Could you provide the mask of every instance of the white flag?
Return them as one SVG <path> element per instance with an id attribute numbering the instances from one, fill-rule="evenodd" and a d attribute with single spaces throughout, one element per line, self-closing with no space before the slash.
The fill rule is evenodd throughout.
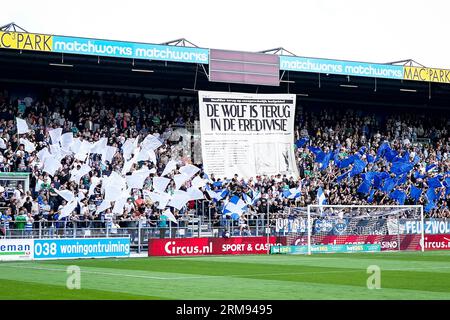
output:
<path id="1" fill-rule="evenodd" d="M 176 189 L 179 189 L 188 179 L 189 181 L 189 176 L 188 176 L 184 174 L 178 174 L 173 177 L 176 185 Z"/>
<path id="2" fill-rule="evenodd" d="M 30 130 L 26 121 L 22 119 L 16 117 L 17 125 L 17 133 L 19 134 L 23 134 L 29 132 Z"/>
<path id="3" fill-rule="evenodd" d="M 76 208 L 78 203 L 76 199 L 74 198 L 73 200 L 68 203 L 61 209 L 61 213 L 59 216 L 58 220 L 59 220 L 64 217 L 69 216 Z"/>
<path id="4" fill-rule="evenodd" d="M 170 201 L 169 200 L 168 206 L 174 207 L 175 208 L 179 210 L 181 210 L 181 208 L 185 206 L 185 205 L 189 200 L 189 196 L 186 192 L 180 191 L 180 193 L 175 193 Z"/>
<path id="5" fill-rule="evenodd" d="M 146 173 L 137 173 L 135 172 L 131 175 L 126 176 L 126 180 L 127 182 L 128 188 L 135 188 L 142 189 L 145 181 L 148 176 L 148 174 Z"/>
<path id="6" fill-rule="evenodd" d="M 150 160 L 151 162 L 156 163 L 156 156 L 154 151 L 152 150 L 148 150 L 143 148 L 138 154 L 136 160 L 139 161 L 146 161 Z"/>
<path id="7" fill-rule="evenodd" d="M 73 138 L 69 148 L 72 152 L 77 153 L 78 153 L 81 147 L 81 140 L 80 142 L 79 138 Z"/>
<path id="8" fill-rule="evenodd" d="M 174 160 L 170 160 L 167 164 L 162 174 L 161 175 L 161 176 L 165 176 L 171 172 L 172 171 L 176 169 L 177 162 Z"/>
<path id="9" fill-rule="evenodd" d="M 67 190 L 60 190 L 54 189 L 56 193 L 60 196 L 65 200 L 68 202 L 72 201 L 75 197 L 74 195 L 71 191 Z"/>
<path id="10" fill-rule="evenodd" d="M 201 188 L 205 186 L 206 185 L 206 181 L 198 176 L 196 176 L 192 181 L 192 187 L 197 188 Z"/>
<path id="11" fill-rule="evenodd" d="M 168 219 L 168 220 L 178 224 L 177 220 L 176 219 L 172 213 L 171 213 L 170 209 L 165 209 L 167 210 L 163 211 L 162 215 L 166 216 Z"/>
<path id="12" fill-rule="evenodd" d="M 33 143 L 26 139 L 22 138 L 20 138 L 19 141 L 22 144 L 24 144 L 25 150 L 25 151 L 30 153 L 34 151 L 35 151 L 35 147 L 34 143 Z"/>
<path id="13" fill-rule="evenodd" d="M 154 202 L 158 202 L 159 204 L 157 208 L 160 209 L 165 209 L 165 208 L 171 197 L 169 194 L 165 193 L 161 193 L 149 192 L 148 195 L 151 199 Z"/>
<path id="14" fill-rule="evenodd" d="M 43 162 L 47 157 L 49 157 L 53 156 L 49 153 L 48 148 L 45 148 L 41 150 L 37 153 L 37 155 L 39 159 L 39 160 Z"/>
<path id="15" fill-rule="evenodd" d="M 52 157 L 47 157 L 45 160 L 44 165 L 44 169 L 42 170 L 48 173 L 52 176 L 54 176 L 55 172 L 61 167 L 61 163 L 60 160 L 57 159 Z"/>
<path id="16" fill-rule="evenodd" d="M 204 199 L 204 197 L 203 192 L 198 189 L 199 188 L 192 187 L 187 189 L 187 192 L 189 196 L 189 200 L 199 200 Z"/>
<path id="17" fill-rule="evenodd" d="M 149 134 L 144 140 L 141 144 L 142 148 L 148 150 L 155 150 L 161 146 L 162 144 L 159 140 L 158 138 L 151 134 Z"/>
<path id="18" fill-rule="evenodd" d="M 123 213 L 125 203 L 126 205 L 127 199 L 129 197 L 121 197 L 117 199 L 116 198 L 115 203 L 112 212 L 113 213 L 118 215 L 122 215 Z"/>
<path id="19" fill-rule="evenodd" d="M 72 131 L 64 134 L 62 134 L 60 140 L 61 146 L 65 149 L 69 149 L 74 140 Z"/>
<path id="20" fill-rule="evenodd" d="M 107 160 L 110 164 L 112 161 L 113 157 L 117 151 L 117 147 L 107 146 L 103 149 L 102 154 L 102 162 L 105 163 L 106 163 Z"/>
<path id="21" fill-rule="evenodd" d="M 128 138 L 122 146 L 123 155 L 125 159 L 125 160 L 129 160 L 134 149 L 134 143 L 136 139 Z"/>
<path id="22" fill-rule="evenodd" d="M 58 144 L 61 139 L 62 132 L 62 128 L 59 128 L 51 130 L 50 129 L 49 133 L 51 140 L 51 144 L 55 145 Z"/>
<path id="23" fill-rule="evenodd" d="M 166 188 L 170 181 L 170 179 L 162 177 L 154 177 L 153 180 L 153 187 L 155 191 L 162 193 L 164 193 Z"/>
<path id="24" fill-rule="evenodd" d="M 101 139 L 93 144 L 90 151 L 92 153 L 98 154 L 102 154 L 103 150 L 106 148 L 107 144 L 107 138 L 101 138 Z"/>
<path id="25" fill-rule="evenodd" d="M 111 206 L 111 202 L 106 200 L 103 200 L 101 204 L 97 207 L 96 213 L 100 213 L 110 208 Z"/>
<path id="26" fill-rule="evenodd" d="M 189 164 L 180 168 L 180 172 L 188 177 L 187 179 L 189 179 L 193 176 L 198 172 L 200 171 L 200 169 L 193 165 Z"/>

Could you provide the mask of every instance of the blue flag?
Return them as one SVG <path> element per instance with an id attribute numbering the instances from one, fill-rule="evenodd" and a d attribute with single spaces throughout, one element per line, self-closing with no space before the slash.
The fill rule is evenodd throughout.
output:
<path id="1" fill-rule="evenodd" d="M 285 198 L 291 199 L 295 199 L 301 196 L 301 193 L 300 188 L 292 188 L 288 190 L 284 190 L 282 193 Z"/>
<path id="2" fill-rule="evenodd" d="M 382 157 L 384 154 L 386 150 L 390 149 L 389 144 L 388 142 L 383 142 L 380 146 L 377 152 L 377 157 Z"/>
<path id="3" fill-rule="evenodd" d="M 367 203 L 372 203 L 374 199 L 375 190 L 371 190 L 370 193 L 370 194 L 367 200 L 369 202 Z"/>
<path id="4" fill-rule="evenodd" d="M 384 182 L 383 186 L 381 190 L 384 192 L 388 193 L 394 188 L 395 184 L 395 182 L 393 178 L 387 178 Z"/>
<path id="5" fill-rule="evenodd" d="M 223 181 L 217 181 L 213 183 L 213 186 L 216 187 L 222 187 Z"/>
<path id="6" fill-rule="evenodd" d="M 358 154 L 359 152 L 361 156 L 364 155 L 365 152 L 367 148 L 365 147 L 367 146 L 364 146 L 360 148 L 358 152 Z"/>
<path id="7" fill-rule="evenodd" d="M 444 185 L 444 186 L 449 187 L 450 187 L 450 176 L 449 178 L 445 178 Z"/>
<path id="8" fill-rule="evenodd" d="M 309 138 L 308 137 L 304 137 L 304 138 L 297 140 L 295 144 L 296 144 L 297 148 L 300 148 L 304 146 L 309 140 Z"/>
<path id="9" fill-rule="evenodd" d="M 319 187 L 318 191 L 317 192 L 318 205 L 325 205 L 327 202 L 325 195 L 322 188 L 323 187 Z"/>
<path id="10" fill-rule="evenodd" d="M 353 164 L 356 159 L 359 159 L 357 155 L 353 155 L 345 159 L 342 159 L 338 165 L 339 168 L 345 168 Z"/>
<path id="11" fill-rule="evenodd" d="M 381 186 L 383 181 L 383 177 L 382 179 L 381 174 L 376 174 L 374 177 L 373 186 L 375 189 L 379 189 Z"/>
<path id="12" fill-rule="evenodd" d="M 425 178 L 425 175 L 421 175 L 418 171 L 415 171 L 414 174 L 414 178 L 417 179 L 421 179 Z"/>
<path id="13" fill-rule="evenodd" d="M 449 195 L 450 193 L 450 178 L 446 178 L 444 182 L 444 184 L 446 187 L 445 196 Z"/>
<path id="14" fill-rule="evenodd" d="M 404 174 L 399 177 L 398 178 L 396 182 L 396 185 L 401 185 L 405 183 L 406 183 L 407 179 L 407 175 L 406 173 Z"/>
<path id="15" fill-rule="evenodd" d="M 407 173 L 413 169 L 413 164 L 409 163 L 409 162 L 407 163 L 399 161 L 398 162 L 394 162 L 391 167 L 391 172 L 395 174 L 396 175 L 401 175 L 405 173 Z"/>
<path id="16" fill-rule="evenodd" d="M 365 173 L 360 176 L 365 180 L 369 182 L 373 182 L 372 181 L 375 177 L 376 175 L 377 177 L 377 172 L 370 171 L 370 172 Z"/>
<path id="17" fill-rule="evenodd" d="M 367 153 L 366 156 L 366 160 L 367 158 L 368 163 L 374 163 L 375 161 L 375 157 Z"/>
<path id="18" fill-rule="evenodd" d="M 322 166 L 321 166 L 320 170 L 325 170 L 328 166 L 330 161 L 333 154 L 333 152 L 331 151 L 327 154 L 326 154 L 324 158 L 321 162 Z"/>
<path id="19" fill-rule="evenodd" d="M 315 162 L 321 163 L 324 159 L 326 156 L 326 155 L 323 151 L 319 151 L 316 155 Z"/>
<path id="20" fill-rule="evenodd" d="M 442 183 L 440 182 L 439 177 L 436 177 L 428 179 L 428 184 L 430 188 L 438 188 L 442 187 Z"/>
<path id="21" fill-rule="evenodd" d="M 436 203 L 435 205 L 434 201 L 429 201 L 425 207 L 424 210 L 426 212 L 428 212 L 433 209 L 436 208 Z"/>
<path id="22" fill-rule="evenodd" d="M 434 193 L 434 189 L 430 188 L 429 188 L 426 193 L 426 196 L 429 202 L 432 201 L 436 200 L 437 198 L 437 196 L 435 192 Z"/>
<path id="23" fill-rule="evenodd" d="M 398 152 L 392 149 L 390 149 L 385 153 L 385 157 L 387 161 L 392 162 L 398 154 Z"/>
<path id="24" fill-rule="evenodd" d="M 366 164 L 365 162 L 359 159 L 356 159 L 353 164 L 353 167 L 350 173 L 350 177 L 352 177 L 363 172 L 364 168 L 365 168 Z"/>
<path id="25" fill-rule="evenodd" d="M 351 171 L 349 171 L 345 172 L 345 173 L 341 175 L 336 178 L 337 182 L 340 183 L 343 179 L 347 178 L 350 172 Z"/>
<path id="26" fill-rule="evenodd" d="M 386 179 L 390 177 L 389 173 L 388 173 L 384 171 L 380 173 L 380 177 L 383 179 Z"/>
<path id="27" fill-rule="evenodd" d="M 365 194 L 369 193 L 370 187 L 370 183 L 368 181 L 364 180 L 359 187 L 358 186 L 357 192 Z"/>
<path id="28" fill-rule="evenodd" d="M 422 189 L 418 188 L 413 185 L 411 185 L 410 193 L 410 197 L 415 200 L 416 203 L 419 199 L 422 193 Z"/>
<path id="29" fill-rule="evenodd" d="M 431 170 L 436 167 L 436 164 L 429 164 L 431 165 L 427 165 L 426 168 L 426 172 L 430 171 Z"/>
<path id="30" fill-rule="evenodd" d="M 322 152 L 322 150 L 320 148 L 312 146 L 309 146 L 308 148 L 311 152 L 317 156 L 320 153 L 318 152 Z"/>
<path id="31" fill-rule="evenodd" d="M 395 190 L 388 196 L 391 198 L 397 201 L 400 205 L 404 205 L 406 198 L 406 193 L 400 190 Z"/>

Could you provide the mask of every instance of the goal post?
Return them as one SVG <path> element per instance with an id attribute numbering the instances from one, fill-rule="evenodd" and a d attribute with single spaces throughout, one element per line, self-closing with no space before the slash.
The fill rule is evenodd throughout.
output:
<path id="1" fill-rule="evenodd" d="M 286 240 L 285 253 L 311 254 L 321 252 L 349 252 L 402 251 L 417 250 L 424 251 L 424 217 L 423 206 L 419 205 L 310 205 L 305 208 L 290 208 L 287 213 L 288 219 L 296 220 L 294 228 L 289 227 L 289 231 L 283 230 Z M 405 226 L 410 225 L 412 220 L 417 227 L 413 232 Z M 274 248 L 274 253 L 279 253 Z"/>

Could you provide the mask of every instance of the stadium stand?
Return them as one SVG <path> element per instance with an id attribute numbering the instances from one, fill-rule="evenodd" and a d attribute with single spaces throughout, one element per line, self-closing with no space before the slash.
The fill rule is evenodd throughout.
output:
<path id="1" fill-rule="evenodd" d="M 195 99 L 150 97 L 143 95 L 54 89 L 43 92 L 38 99 L 28 98 L 21 102 L 10 98 L 7 90 L 0 93 L 0 172 L 30 172 L 30 190 L 25 192 L 22 184 L 11 188 L 3 185 L 0 201 L 4 207 L 1 218 L 3 232 L 9 228 L 26 229 L 41 220 L 57 226 L 76 220 L 85 226 L 126 225 L 135 220 L 154 227 L 163 214 L 164 209 L 158 209 L 159 202 L 144 194 L 155 190 L 154 178 L 162 175 L 175 159 L 178 165 L 165 176 L 170 179 L 167 192 L 173 195 L 177 189 L 188 191 L 194 183 L 192 178 L 180 187 L 176 183 L 175 176 L 183 172 L 182 167 L 189 163 L 192 154 L 186 154 L 177 128 L 192 128 L 198 117 L 198 105 Z M 273 217 L 283 213 L 285 207 L 304 207 L 310 204 L 317 204 L 320 189 L 328 204 L 381 205 L 424 204 L 426 217 L 450 217 L 450 119 L 445 111 L 430 114 L 425 111 L 409 113 L 386 109 L 350 108 L 338 108 L 324 104 L 298 105 L 296 116 L 296 157 L 300 175 L 299 179 L 283 176 L 257 176 L 245 181 L 236 176 L 221 180 L 201 170 L 195 173 L 206 186 L 201 188 L 214 224 L 220 226 L 226 198 L 237 196 L 251 208 L 243 216 L 248 219 L 268 213 Z M 113 172 L 129 177 L 143 170 L 147 173 L 142 181 L 143 188 L 132 188 L 130 196 L 118 207 L 103 207 L 105 198 L 113 200 L 100 181 L 114 176 Z M 154 162 L 151 155 L 129 163 L 132 154 L 136 155 L 136 146 L 156 138 L 162 146 L 155 149 Z M 176 220 L 186 214 L 205 215 L 204 207 L 196 205 L 196 200 L 190 200 L 178 210 L 171 209 Z M 80 144 L 70 152 L 54 146 L 68 132 Z M 61 163 L 55 171 L 43 165 L 43 159 L 56 153 L 60 154 Z M 25 120 L 31 131 L 18 135 L 16 117 Z M 102 146 L 100 151 L 80 151 L 83 145 Z M 62 208 L 69 208 L 71 213 L 61 218 Z M 71 207 L 72 196 L 78 197 L 80 202 Z M 63 129 L 53 137 L 49 132 L 59 128 Z M 106 155 L 103 150 L 107 144 L 112 153 Z M 201 163 L 194 163 L 201 169 Z M 245 225 L 244 219 L 238 223 Z M 196 183 L 194 189 L 200 190 Z"/>

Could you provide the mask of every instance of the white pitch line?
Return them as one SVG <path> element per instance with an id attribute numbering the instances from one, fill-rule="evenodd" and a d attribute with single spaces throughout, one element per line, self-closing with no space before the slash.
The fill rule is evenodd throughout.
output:
<path id="1" fill-rule="evenodd" d="M 364 269 L 357 270 L 342 270 L 330 271 L 308 272 L 275 273 L 255 274 L 247 274 L 225 275 L 208 275 L 188 277 L 163 277 L 140 275 L 124 274 L 120 273 L 102 272 L 91 271 L 81 270 L 81 273 L 90 274 L 117 276 L 158 280 L 178 280 L 201 279 L 219 277 L 244 277 L 267 276 L 297 275 L 325 274 L 340 273 L 347 273 L 364 272 Z M 41 270 L 66 272 L 66 270 L 64 269 L 37 267 L 18 265 L 0 265 L 0 267 L 10 267 Z M 449 269 L 450 266 L 446 267 L 427 267 L 413 268 L 391 269 L 381 269 L 381 272 L 386 271 L 398 271 L 419 270 L 442 269 Z"/>

